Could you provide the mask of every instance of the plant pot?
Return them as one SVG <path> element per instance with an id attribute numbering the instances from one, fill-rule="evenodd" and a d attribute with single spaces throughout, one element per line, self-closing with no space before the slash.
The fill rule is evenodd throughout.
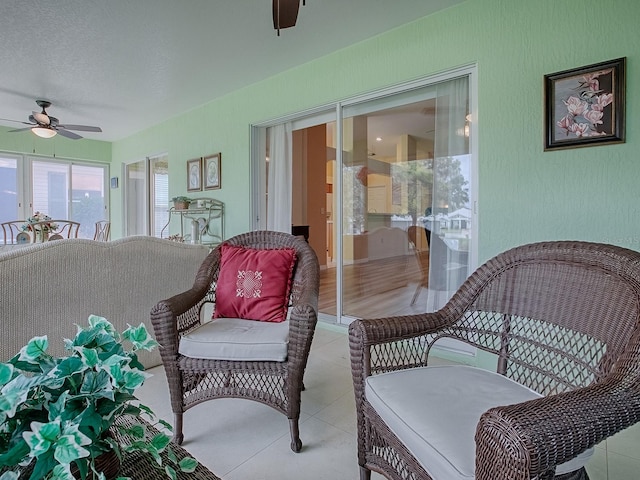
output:
<path id="1" fill-rule="evenodd" d="M 118 476 L 121 464 L 115 450 L 110 450 L 101 454 L 95 458 L 95 467 L 98 472 L 102 472 L 105 476 L 106 480 L 115 480 Z M 76 479 L 80 479 L 81 476 L 74 464 L 71 469 L 72 474 Z M 96 478 L 91 470 L 87 475 L 87 480 L 96 480 Z"/>
<path id="2" fill-rule="evenodd" d="M 190 203 L 191 202 L 187 202 L 183 201 L 181 202 L 174 202 L 174 208 L 177 210 L 185 210 L 189 209 Z"/>

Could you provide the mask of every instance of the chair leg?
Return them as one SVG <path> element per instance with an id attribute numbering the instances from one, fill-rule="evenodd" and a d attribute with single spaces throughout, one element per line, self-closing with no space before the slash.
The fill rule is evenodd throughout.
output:
<path id="1" fill-rule="evenodd" d="M 410 305 L 414 305 L 422 288 L 422 284 L 420 282 L 417 287 L 414 294 Z"/>
<path id="2" fill-rule="evenodd" d="M 172 442 L 180 446 L 183 442 L 184 437 L 183 432 L 183 413 L 174 413 L 174 432 Z"/>
<path id="3" fill-rule="evenodd" d="M 289 419 L 290 426 L 291 442 L 291 448 L 293 452 L 298 453 L 300 452 L 302 447 L 302 443 L 299 436 L 299 432 L 298 419 Z"/>
<path id="4" fill-rule="evenodd" d="M 360 477 L 359 475 L 360 480 L 370 480 L 371 476 L 371 472 L 370 470 L 366 468 L 361 466 L 359 469 Z"/>

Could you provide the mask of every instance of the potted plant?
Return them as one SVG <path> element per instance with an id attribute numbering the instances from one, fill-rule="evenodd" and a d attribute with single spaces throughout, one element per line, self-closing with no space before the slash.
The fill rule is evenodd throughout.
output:
<path id="1" fill-rule="evenodd" d="M 183 210 L 188 209 L 192 200 L 191 198 L 184 196 L 176 196 L 171 199 L 174 204 L 174 208 L 177 210 Z"/>
<path id="2" fill-rule="evenodd" d="M 135 352 L 140 349 L 151 350 L 157 345 L 142 323 L 138 328 L 130 326 L 120 335 L 105 318 L 91 315 L 86 327 L 79 327 L 73 340 L 65 340 L 65 347 L 71 353 L 66 357 L 56 358 L 47 353 L 48 341 L 46 336 L 32 338 L 8 363 L 0 363 L 0 473 L 0 480 L 17 479 L 20 473 L 30 470 L 30 479 L 69 480 L 90 478 L 103 480 L 106 476 L 98 466 L 102 457 L 110 455 L 120 458 L 123 453 L 142 452 L 155 458 L 154 464 L 165 471 L 170 478 L 176 479 L 176 468 L 186 472 L 192 472 L 198 463 L 192 458 L 186 458 L 178 462 L 170 447 L 170 436 L 157 430 L 149 442 L 144 441 L 147 425 L 161 426 L 171 431 L 169 423 L 157 419 L 151 409 L 139 403 L 133 393 L 150 375 L 144 372 Z M 113 433 L 125 434 L 133 440 L 126 445 L 120 444 L 113 438 Z M 161 452 L 169 448 L 167 456 L 174 465 L 162 465 Z M 127 414 L 135 421 L 126 423 L 116 421 Z M 125 350 L 122 340 L 131 342 L 131 350 Z M 145 416 L 146 423 L 135 420 Z"/>

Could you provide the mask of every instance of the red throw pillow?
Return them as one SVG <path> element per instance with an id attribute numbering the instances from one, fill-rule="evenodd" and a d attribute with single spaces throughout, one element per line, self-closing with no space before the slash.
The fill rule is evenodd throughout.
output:
<path id="1" fill-rule="evenodd" d="M 238 318 L 272 322 L 282 322 L 286 318 L 293 271 L 296 259 L 295 250 L 287 248 L 279 249 L 254 249 L 224 244 L 221 247 L 221 265 L 216 291 L 216 302 L 213 318 Z"/>

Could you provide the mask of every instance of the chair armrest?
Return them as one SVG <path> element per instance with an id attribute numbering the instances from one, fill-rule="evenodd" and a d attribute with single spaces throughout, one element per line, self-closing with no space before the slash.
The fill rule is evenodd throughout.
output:
<path id="1" fill-rule="evenodd" d="M 550 471 L 612 435 L 640 421 L 640 399 L 637 391 L 621 386 L 620 382 L 612 380 L 518 404 L 493 408 L 483 414 L 476 429 L 476 480 L 493 480 L 497 478 L 523 479 L 546 478 L 542 473 Z"/>
<path id="2" fill-rule="evenodd" d="M 447 321 L 440 311 L 432 313 L 373 319 L 362 319 L 352 322 L 349 326 L 349 339 L 351 354 L 352 369 L 355 379 L 355 370 L 359 370 L 363 382 L 365 377 L 371 375 L 373 367 L 371 357 L 371 347 L 378 345 L 410 339 L 434 333 L 450 325 L 453 321 Z M 375 362 L 375 372 L 381 372 L 387 370 L 395 370 L 417 366 L 415 358 L 411 360 L 403 356 L 389 355 L 377 355 Z M 422 358 L 421 364 L 426 364 L 426 358 Z"/>
<path id="3" fill-rule="evenodd" d="M 151 310 L 150 317 L 154 330 L 156 339 L 160 345 L 160 353 L 164 357 L 164 353 L 177 354 L 180 332 L 192 328 L 195 324 L 199 322 L 199 305 L 204 296 L 203 291 L 192 289 L 157 303 Z M 187 319 L 180 319 L 181 315 L 189 318 Z"/>

